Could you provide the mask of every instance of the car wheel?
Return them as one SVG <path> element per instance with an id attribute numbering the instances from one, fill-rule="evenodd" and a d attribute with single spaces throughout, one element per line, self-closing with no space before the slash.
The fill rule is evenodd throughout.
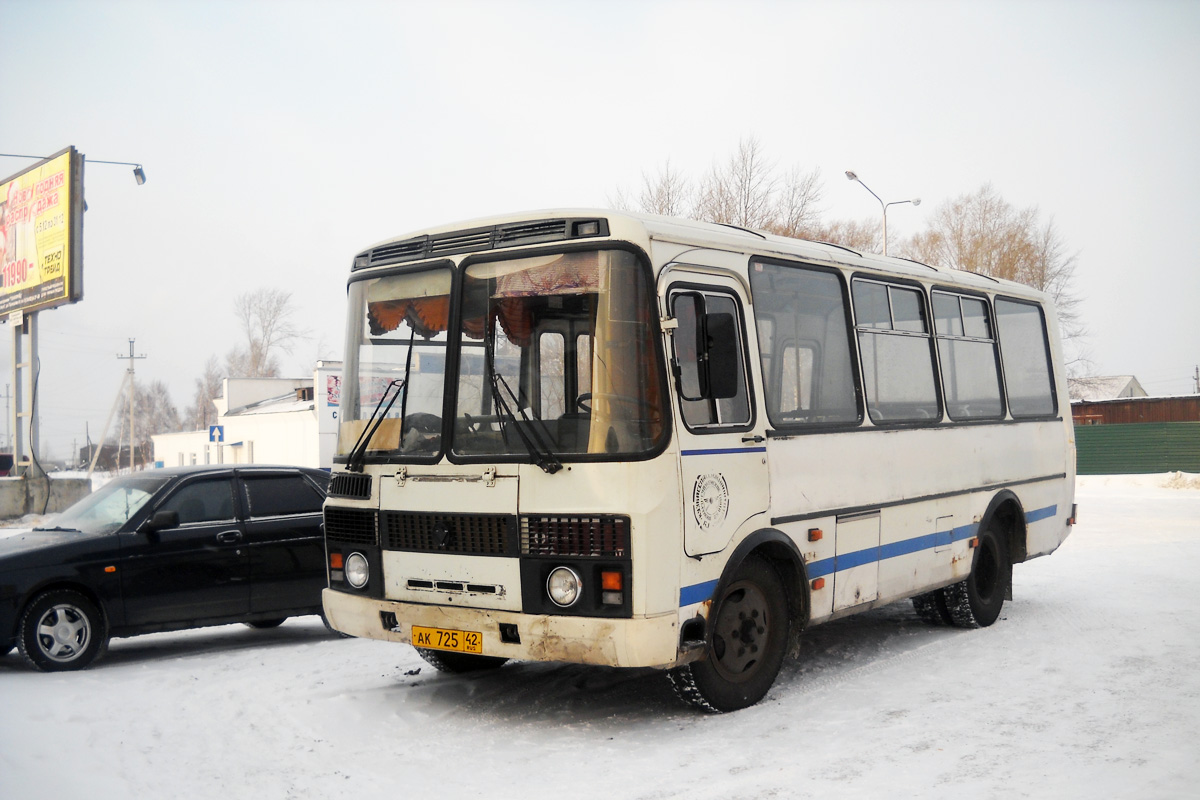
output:
<path id="1" fill-rule="evenodd" d="M 670 670 L 668 676 L 678 696 L 686 702 L 711 712 L 724 712 L 742 709 L 759 701 L 771 687 L 778 673 L 787 649 L 789 621 L 787 601 L 783 583 L 774 567 L 762 559 L 748 558 L 740 567 L 734 579 L 725 589 L 715 605 L 712 617 L 708 653 L 704 659 Z"/>
<path id="2" fill-rule="evenodd" d="M 486 656 L 435 650 L 424 648 L 415 648 L 420 656 L 439 671 L 450 673 L 465 673 L 499 668 L 509 660 L 503 657 Z"/>
<path id="3" fill-rule="evenodd" d="M 280 626 L 288 617 L 282 617 L 282 618 L 252 621 L 244 623 L 246 625 L 252 628 L 259 629 L 270 629 Z"/>
<path id="4" fill-rule="evenodd" d="M 24 613 L 20 624 L 18 646 L 22 655 L 40 671 L 65 671 L 87 668 L 107 647 L 108 639 L 102 616 L 91 600 L 75 590 L 60 589 L 47 591 L 35 597 Z"/>

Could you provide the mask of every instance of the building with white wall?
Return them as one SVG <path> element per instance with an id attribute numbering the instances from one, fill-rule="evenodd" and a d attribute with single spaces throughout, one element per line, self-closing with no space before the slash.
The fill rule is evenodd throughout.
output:
<path id="1" fill-rule="evenodd" d="M 223 382 L 223 396 L 214 400 L 216 420 L 209 430 L 153 435 L 155 462 L 164 467 L 212 463 L 262 463 L 285 464 L 330 469 L 336 444 L 341 362 L 319 361 L 311 378 L 226 378 Z"/>

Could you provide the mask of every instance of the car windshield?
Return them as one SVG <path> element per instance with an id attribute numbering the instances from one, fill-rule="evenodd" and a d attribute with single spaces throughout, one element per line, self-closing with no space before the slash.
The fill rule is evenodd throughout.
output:
<path id="1" fill-rule="evenodd" d="M 93 493 L 71 506 L 47 525 L 40 526 L 44 529 L 72 529 L 87 533 L 104 534 L 116 532 L 132 517 L 138 513 L 155 493 L 167 483 L 170 478 L 163 476 L 136 475 L 118 478 L 107 483 Z"/>

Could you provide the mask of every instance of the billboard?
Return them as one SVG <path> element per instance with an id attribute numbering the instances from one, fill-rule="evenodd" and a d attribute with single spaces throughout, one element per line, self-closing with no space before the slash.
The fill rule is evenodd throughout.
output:
<path id="1" fill-rule="evenodd" d="M 38 310 L 74 302 L 82 298 L 83 157 L 72 146 L 0 182 L 0 315 L 6 318 L 9 312 Z"/>

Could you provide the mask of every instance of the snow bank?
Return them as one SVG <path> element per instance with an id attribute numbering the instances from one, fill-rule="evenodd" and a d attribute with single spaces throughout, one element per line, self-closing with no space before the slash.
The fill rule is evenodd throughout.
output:
<path id="1" fill-rule="evenodd" d="M 1193 797 L 1200 778 L 1194 743 L 1200 739 L 1200 590 L 1200 490 L 1165 488 L 1166 475 L 1080 478 L 1080 524 L 1056 554 L 1014 568 L 1014 600 L 993 627 L 976 631 L 926 627 L 904 602 L 807 631 L 799 659 L 786 662 L 778 682 L 761 704 L 733 715 L 707 716 L 678 705 L 659 672 L 517 662 L 487 675 L 447 676 L 435 673 L 406 645 L 330 637 L 315 618 L 292 620 L 269 632 L 237 626 L 116 641 L 107 657 L 84 673 L 51 675 L 32 672 L 14 654 L 0 659 L 0 797 L 77 797 L 300 798 L 344 796 L 364 800 L 409 796 L 528 798 L 553 794 L 582 798 L 850 798 Z"/>

